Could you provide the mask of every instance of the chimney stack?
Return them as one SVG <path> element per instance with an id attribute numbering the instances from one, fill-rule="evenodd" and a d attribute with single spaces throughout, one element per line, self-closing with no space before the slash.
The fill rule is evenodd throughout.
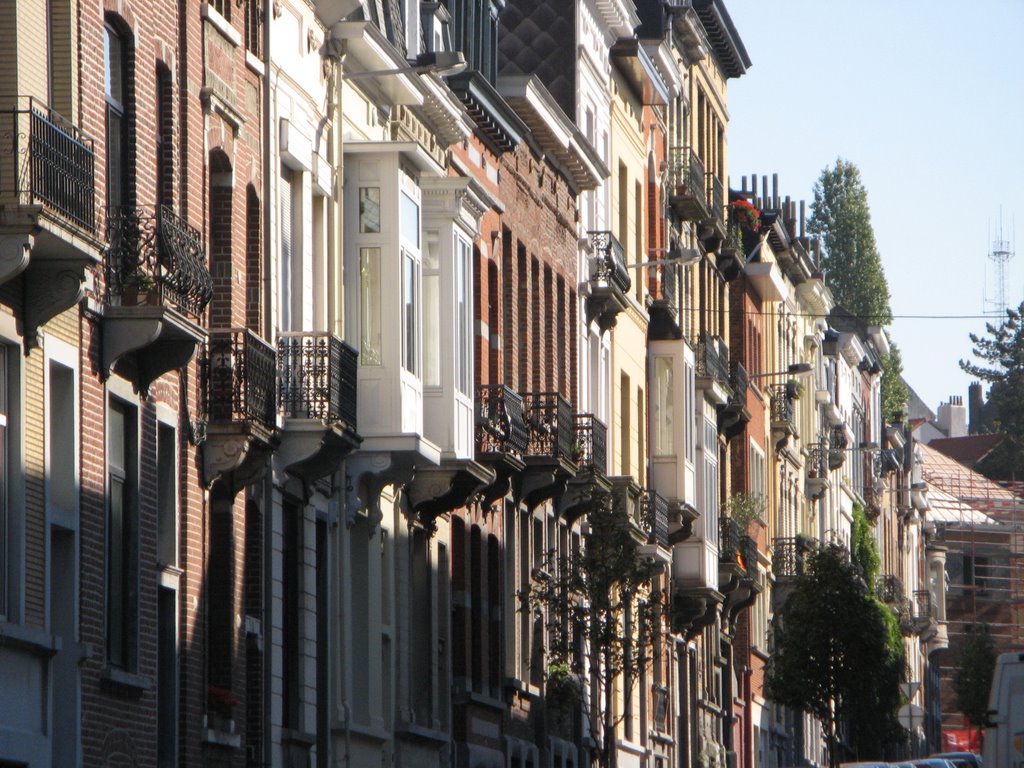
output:
<path id="1" fill-rule="evenodd" d="M 980 434 L 982 427 L 982 422 L 984 407 L 984 398 L 982 386 L 980 382 L 973 382 L 969 385 L 968 398 L 969 434 Z"/>
<path id="2" fill-rule="evenodd" d="M 962 396 L 951 396 L 948 403 L 940 404 L 936 421 L 939 428 L 946 436 L 952 438 L 967 436 L 967 410 L 963 404 Z"/>

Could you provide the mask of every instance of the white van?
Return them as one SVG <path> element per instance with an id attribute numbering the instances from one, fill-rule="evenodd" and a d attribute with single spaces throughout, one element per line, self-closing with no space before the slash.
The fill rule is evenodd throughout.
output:
<path id="1" fill-rule="evenodd" d="M 998 656 L 989 701 L 988 721 L 984 741 L 983 754 L 985 766 L 998 766 L 1002 768 L 1024 768 L 1024 653 L 1005 653 Z"/>

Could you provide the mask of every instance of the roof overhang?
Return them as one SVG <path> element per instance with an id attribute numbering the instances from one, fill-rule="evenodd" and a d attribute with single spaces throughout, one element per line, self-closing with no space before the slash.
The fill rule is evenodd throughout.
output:
<path id="1" fill-rule="evenodd" d="M 654 61 L 636 37 L 619 39 L 611 48 L 610 52 L 612 63 L 623 75 L 645 105 L 654 105 L 658 106 L 668 104 L 669 92 Z"/>
<path id="2" fill-rule="evenodd" d="M 424 103 L 424 93 L 418 82 L 418 76 L 409 66 L 407 62 L 374 24 L 368 21 L 345 21 L 333 25 L 330 34 L 332 39 L 342 41 L 344 53 L 342 79 L 354 78 L 348 82 L 358 88 L 372 91 L 385 97 L 391 103 L 418 106 Z M 363 73 L 386 72 L 362 78 L 357 76 Z"/>
<path id="3" fill-rule="evenodd" d="M 469 70 L 446 78 L 448 85 L 463 103 L 477 126 L 476 132 L 492 151 L 499 154 L 513 150 L 521 140 L 528 129 L 501 95 L 482 74 L 475 70 Z"/>
<path id="4" fill-rule="evenodd" d="M 772 301 L 783 301 L 787 294 L 786 285 L 776 264 L 771 262 L 759 261 L 755 262 L 751 261 L 746 263 L 743 269 L 745 274 L 763 300 Z"/>
<path id="5" fill-rule="evenodd" d="M 726 77 L 731 78 L 742 76 L 752 64 L 747 52 L 722 0 L 691 0 L 691 6 L 697 14 L 712 46 L 717 60 Z"/>
<path id="6" fill-rule="evenodd" d="M 868 333 L 876 348 L 881 355 L 888 356 L 890 352 L 890 345 L 886 334 L 883 327 L 877 325 L 868 326 Z"/>
<path id="7" fill-rule="evenodd" d="M 558 104 L 536 76 L 499 77 L 497 87 L 499 92 L 523 119 L 541 150 L 550 156 L 563 170 L 577 191 L 596 189 L 610 174 L 608 169 L 583 135 L 572 121 L 568 119 Z"/>
<path id="8" fill-rule="evenodd" d="M 797 299 L 814 314 L 819 314 L 826 318 L 831 311 L 834 302 L 831 294 L 822 277 L 816 275 L 797 285 L 796 290 Z"/>
<path id="9" fill-rule="evenodd" d="M 421 110 L 434 130 L 437 137 L 444 147 L 461 142 L 471 135 L 473 128 L 472 122 L 463 105 L 436 73 L 419 75 L 420 83 L 424 90 L 424 100 Z"/>
<path id="10" fill-rule="evenodd" d="M 620 0 L 593 0 L 593 4 L 601 20 L 614 38 L 619 38 L 629 36 L 640 23 L 633 3 Z"/>

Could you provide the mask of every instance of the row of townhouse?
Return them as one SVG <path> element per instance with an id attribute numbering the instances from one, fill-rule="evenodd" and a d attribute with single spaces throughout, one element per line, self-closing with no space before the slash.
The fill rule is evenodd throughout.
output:
<path id="1" fill-rule="evenodd" d="M 939 612 L 902 599 L 932 589 L 929 605 L 940 606 L 911 482 L 913 455 L 903 431 L 879 413 L 878 365 L 885 335 L 834 308 L 791 204 L 763 186 L 730 190 L 727 175 L 727 84 L 751 64 L 722 0 L 452 0 L 441 2 L 306 0 L 179 2 L 14 0 L 0 68 L 0 460 L 0 767 L 100 765 L 584 766 L 608 742 L 617 766 L 777 766 L 825 759 L 816 724 L 765 699 L 771 621 L 808 545 L 849 539 L 854 503 L 870 509 L 888 575 L 906 587 L 893 609 L 906 613 L 915 701 L 926 709 Z M 666 595 L 655 657 L 604 701 L 589 687 L 564 718 L 545 702 L 549 624 L 529 590 L 548 563 L 586 548 L 593 506 L 609 496 L 630 512 L 638 557 L 663 565 L 650 590 Z M 764 501 L 759 515 L 743 527 L 729 513 L 740 494 Z M 602 733 L 601 706 L 613 708 L 612 733 Z M 593 662 L 579 646 L 578 672 Z"/>

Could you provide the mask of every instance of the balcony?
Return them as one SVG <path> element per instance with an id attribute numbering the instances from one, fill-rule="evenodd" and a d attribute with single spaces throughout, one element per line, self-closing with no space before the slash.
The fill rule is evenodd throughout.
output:
<path id="1" fill-rule="evenodd" d="M 182 367 L 192 358 L 206 334 L 200 324 L 201 316 L 213 294 L 213 280 L 208 270 L 200 233 L 165 206 L 139 207 L 125 206 L 109 210 L 107 220 L 108 246 L 105 253 L 106 294 L 104 307 L 102 365 L 107 376 L 120 361 L 132 363 L 121 366 L 134 378 L 140 391 L 145 392 L 154 380 L 165 373 Z"/>
<path id="2" fill-rule="evenodd" d="M 747 405 L 749 386 L 749 376 L 743 365 L 738 360 L 730 360 L 729 365 L 729 371 L 728 384 L 731 392 L 723 408 L 719 411 L 718 418 L 719 432 L 725 435 L 727 439 L 731 439 L 741 434 L 752 417 Z"/>
<path id="3" fill-rule="evenodd" d="M 631 286 L 631 281 L 625 265 L 624 249 L 621 243 L 609 231 L 595 231 L 589 233 L 592 252 L 590 276 L 587 299 L 587 316 L 589 322 L 597 322 L 603 333 L 615 326 L 618 314 L 626 309 L 628 305 L 627 297 Z"/>
<path id="4" fill-rule="evenodd" d="M 562 494 L 565 490 L 570 478 L 576 475 L 577 466 L 573 457 L 573 447 L 575 440 L 575 424 L 571 403 L 557 391 L 556 392 L 527 393 L 523 396 L 525 417 L 528 434 L 526 449 L 523 458 L 526 466 L 520 475 L 516 496 L 532 509 L 542 502 Z"/>
<path id="5" fill-rule="evenodd" d="M 200 362 L 202 411 L 206 421 L 206 433 L 203 448 L 204 484 L 209 487 L 219 480 L 233 492 L 255 481 L 266 468 L 268 455 L 277 446 L 276 413 L 276 380 L 277 368 L 274 349 L 248 329 L 211 330 Z"/>
<path id="6" fill-rule="evenodd" d="M 776 580 L 781 581 L 801 576 L 805 573 L 806 556 L 813 548 L 813 543 L 806 537 L 781 537 L 773 539 L 772 571 Z"/>
<path id="7" fill-rule="evenodd" d="M 575 414 L 574 419 L 575 440 L 571 448 L 571 457 L 577 468 L 575 476 L 569 480 L 565 493 L 560 497 L 558 505 L 560 515 L 571 523 L 590 510 L 592 505 L 602 498 L 611 487 L 607 474 L 607 426 L 592 414 Z"/>
<path id="8" fill-rule="evenodd" d="M 675 263 L 661 263 L 648 270 L 650 300 L 649 305 L 650 323 L 648 332 L 651 339 L 678 339 L 681 335 L 679 312 L 679 288 L 681 267 Z"/>
<path id="9" fill-rule="evenodd" d="M 697 389 L 704 391 L 709 400 L 719 407 L 725 407 L 733 393 L 729 386 L 729 368 L 728 353 L 723 340 L 704 332 L 695 342 L 695 372 Z"/>
<path id="10" fill-rule="evenodd" d="M 845 424 L 840 424 L 830 427 L 829 436 L 828 466 L 830 470 L 836 470 L 842 467 L 845 461 L 848 445 L 849 443 Z"/>
<path id="11" fill-rule="evenodd" d="M 669 527 L 669 505 L 667 500 L 653 489 L 643 489 L 640 498 L 640 512 L 643 529 L 648 533 L 647 543 L 641 547 L 642 553 L 665 562 L 671 562 Z"/>
<path id="12" fill-rule="evenodd" d="M 708 203 L 708 216 L 702 225 L 700 233 L 701 238 L 708 250 L 718 250 L 726 237 L 725 216 L 725 199 L 723 183 L 715 173 L 710 172 L 706 173 L 706 195 Z"/>
<path id="13" fill-rule="evenodd" d="M 781 451 L 788 443 L 790 439 L 798 437 L 798 433 L 796 425 L 796 411 L 795 402 L 788 391 L 786 384 L 777 384 L 769 386 L 772 437 L 777 451 Z"/>
<path id="14" fill-rule="evenodd" d="M 719 248 L 717 263 L 718 268 L 726 282 L 734 281 L 742 272 L 746 261 L 746 250 L 744 240 L 743 231 L 730 208 L 725 227 L 725 236 Z"/>
<path id="15" fill-rule="evenodd" d="M 742 531 L 737 521 L 722 515 L 719 519 L 719 589 L 725 596 L 724 611 L 731 621 L 744 608 L 752 604 L 760 590 L 757 580 L 757 543 Z"/>
<path id="16" fill-rule="evenodd" d="M 703 163 L 694 151 L 688 147 L 674 147 L 670 151 L 668 203 L 671 209 L 683 221 L 704 221 L 709 214 L 706 192 L 706 174 Z"/>
<path id="17" fill-rule="evenodd" d="M 315 481 L 337 470 L 342 459 L 358 448 L 361 440 L 357 430 L 357 394 L 358 352 L 329 332 L 286 332 L 279 335 L 277 349 L 277 376 L 280 387 L 279 409 L 283 419 L 282 442 L 278 454 L 281 465 L 287 468 L 288 473 L 300 479 L 307 488 Z"/>
<path id="18" fill-rule="evenodd" d="M 525 467 L 523 457 L 526 452 L 529 435 L 524 415 L 524 405 L 522 397 L 506 385 L 479 385 L 476 394 L 476 455 L 479 462 L 491 468 L 495 473 L 495 482 L 483 490 L 482 501 L 485 507 L 490 507 L 494 501 L 503 497 L 510 489 L 513 476 Z"/>
<path id="19" fill-rule="evenodd" d="M 806 484 L 805 493 L 811 501 L 818 501 L 831 487 L 829 479 L 829 447 L 827 443 L 814 443 L 809 445 L 806 461 Z"/>
<path id="20" fill-rule="evenodd" d="M 87 270 L 101 262 L 101 245 L 97 237 L 96 174 L 93 140 L 74 125 L 40 101 L 30 96 L 17 96 L 0 107 L 0 136 L 6 138 L 0 150 L 0 285 L 25 272 L 25 304 L 21 320 L 27 351 L 38 346 L 38 327 L 75 305 L 83 296 Z"/>

